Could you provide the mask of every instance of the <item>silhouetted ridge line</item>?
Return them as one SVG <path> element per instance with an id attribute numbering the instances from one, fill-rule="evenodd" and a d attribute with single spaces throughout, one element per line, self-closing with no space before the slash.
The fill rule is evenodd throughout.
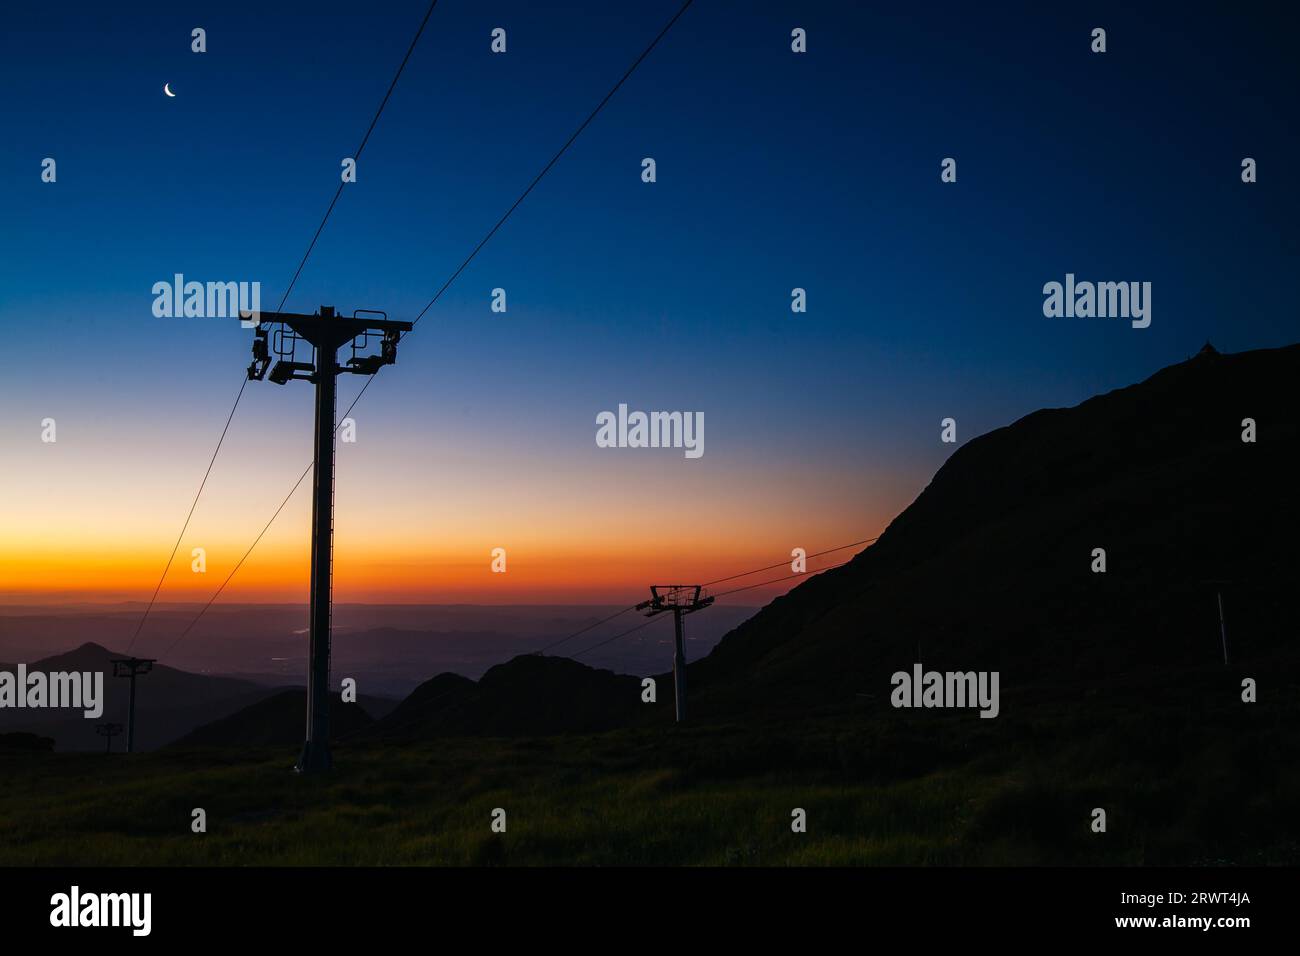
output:
<path id="1" fill-rule="evenodd" d="M 1113 678 L 1122 673 L 1224 666 L 1218 610 L 1209 579 L 1245 582 L 1226 597 L 1234 664 L 1285 652 L 1283 636 L 1300 627 L 1300 610 L 1290 598 L 1298 563 L 1291 543 L 1300 533 L 1300 500 L 1292 485 L 1300 467 L 1300 412 L 1292 394 L 1300 373 L 1300 345 L 1234 354 L 1202 353 L 1130 385 L 1088 399 L 1072 407 L 1039 410 L 967 442 L 951 455 L 913 502 L 892 521 L 874 545 L 845 563 L 801 583 L 728 633 L 690 669 L 705 713 L 734 715 L 746 702 L 761 698 L 772 711 L 850 702 L 866 686 L 888 695 L 888 674 L 922 660 L 961 670 L 1001 670 L 1008 693 L 1030 685 Z M 1093 570 L 1097 548 L 1105 553 L 1105 571 Z"/>

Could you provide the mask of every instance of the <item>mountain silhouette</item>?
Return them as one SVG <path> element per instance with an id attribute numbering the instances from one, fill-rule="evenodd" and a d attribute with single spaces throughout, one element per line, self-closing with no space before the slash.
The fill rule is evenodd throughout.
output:
<path id="1" fill-rule="evenodd" d="M 1041 410 L 958 447 L 917 499 L 890 524 L 879 540 L 845 565 L 825 572 L 778 598 L 728 635 L 689 671 L 695 714 L 738 714 L 850 704 L 859 695 L 888 697 L 890 674 L 918 662 L 940 670 L 1000 670 L 1004 686 L 1112 678 L 1129 672 L 1222 664 L 1217 594 L 1222 590 L 1233 661 L 1292 655 L 1298 615 L 1292 592 L 1298 569 L 1294 545 L 1300 526 L 1300 496 L 1296 494 L 1300 346 L 1222 355 L 1212 347 L 1141 382 L 1064 409 Z M 1105 573 L 1093 572 L 1097 548 L 1105 551 Z M 1246 418 L 1254 421 L 1255 442 L 1243 441 Z"/>
<path id="2" fill-rule="evenodd" d="M 421 685 L 385 718 L 377 722 L 367 735 L 402 739 L 444 734 L 529 735 L 600 732 L 633 723 L 643 706 L 640 702 L 640 679 L 593 668 L 566 658 L 523 655 L 489 669 L 478 682 L 450 673 L 441 674 Z"/>

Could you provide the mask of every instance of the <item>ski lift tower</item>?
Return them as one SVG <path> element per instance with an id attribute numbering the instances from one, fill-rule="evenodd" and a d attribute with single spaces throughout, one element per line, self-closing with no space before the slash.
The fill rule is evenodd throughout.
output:
<path id="1" fill-rule="evenodd" d="M 637 605 L 635 610 L 644 611 L 648 617 L 671 611 L 675 621 L 675 648 L 673 666 L 676 722 L 683 722 L 686 718 L 686 662 L 684 652 L 683 616 L 710 606 L 714 601 L 714 597 L 703 594 L 703 587 L 699 585 L 672 585 L 668 586 L 651 586 L 652 598 Z"/>
<path id="2" fill-rule="evenodd" d="M 336 315 L 334 308 L 324 306 L 314 315 L 275 312 L 241 313 L 241 324 L 255 329 L 248 378 L 260 381 L 267 377 L 281 386 L 297 378 L 315 384 L 315 452 L 313 486 L 308 689 L 305 744 L 295 768 L 303 774 L 328 770 L 332 763 L 329 746 L 329 679 L 330 675 L 332 540 L 336 397 L 337 376 L 342 373 L 373 375 L 384 365 L 395 363 L 399 337 L 414 327 L 410 322 L 389 321 L 385 312 L 358 309 L 349 317 Z M 350 355 L 342 365 L 338 362 L 340 350 L 350 344 Z M 298 353 L 300 343 L 310 354 L 310 361 L 301 361 Z"/>
<path id="3" fill-rule="evenodd" d="M 127 733 L 127 753 L 134 753 L 135 725 L 136 681 L 138 676 L 151 673 L 156 659 L 149 659 L 130 657 L 121 659 L 112 659 L 114 677 L 124 677 L 130 680 Z"/>

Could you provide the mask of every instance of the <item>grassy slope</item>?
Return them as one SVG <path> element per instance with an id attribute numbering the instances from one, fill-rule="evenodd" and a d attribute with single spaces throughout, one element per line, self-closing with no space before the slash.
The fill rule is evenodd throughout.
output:
<path id="1" fill-rule="evenodd" d="M 336 771 L 327 778 L 301 779 L 288 770 L 293 754 L 279 751 L 158 753 L 131 758 L 70 754 L 0 756 L 6 786 L 0 796 L 0 863 L 25 865 L 254 864 L 883 864 L 1298 863 L 1300 852 L 1291 818 L 1300 782 L 1296 681 L 1262 686 L 1260 704 L 1240 704 L 1237 673 L 1214 669 L 1170 679 L 1159 674 L 1106 687 L 1003 694 L 1003 717 L 984 722 L 973 714 L 884 712 L 886 700 L 863 701 L 862 709 L 791 725 L 649 728 L 585 737 L 510 740 L 461 738 L 386 747 L 369 744 L 339 747 Z M 208 811 L 209 833 L 190 833 L 190 810 L 199 805 Z M 1108 810 L 1109 832 L 1093 835 L 1088 826 L 1095 805 Z M 494 806 L 508 810 L 508 833 L 494 836 L 488 822 Z M 789 823 L 793 806 L 808 810 L 809 833 L 793 835 Z"/>

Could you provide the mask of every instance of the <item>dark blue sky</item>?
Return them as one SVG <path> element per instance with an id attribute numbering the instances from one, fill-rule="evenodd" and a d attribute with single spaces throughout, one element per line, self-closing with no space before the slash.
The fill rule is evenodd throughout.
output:
<path id="1" fill-rule="evenodd" d="M 1042 406 L 1071 404 L 1189 356 L 1208 338 L 1229 352 L 1295 341 L 1295 35 L 1254 4 L 1210 14 L 1190 4 L 924 4 L 735 3 L 699 0 L 402 347 L 400 361 L 365 396 L 395 463 L 412 451 L 514 446 L 540 471 L 593 454 L 594 414 L 624 401 L 641 408 L 703 409 L 710 421 L 708 454 L 737 482 L 813 470 L 832 475 L 844 494 L 904 506 L 952 448 L 937 443 L 939 418 L 956 416 L 963 441 Z M 120 416 L 146 415 L 196 479 L 247 364 L 248 333 L 223 320 L 154 319 L 151 284 L 171 278 L 262 281 L 265 309 L 276 304 L 427 5 L 413 0 L 364 4 L 168 3 L 26 5 L 8 8 L 0 50 L 5 132 L 0 158 L 0 324 L 56 363 L 23 364 L 5 373 L 6 435 L 49 407 L 103 429 Z M 441 2 L 287 307 L 377 308 L 411 319 L 678 6 L 678 2 L 488 3 Z M 1116 320 L 1043 318 L 1041 286 L 1069 271 L 1083 279 L 1151 281 L 1154 322 L 1143 331 Z M 309 390 L 260 387 L 237 425 L 295 453 L 266 475 L 269 488 L 300 471 Z M 508 289 L 509 315 L 488 312 L 494 286 Z M 489 54 L 489 32 L 507 28 L 509 53 Z M 1092 27 L 1108 29 L 1108 53 L 1088 52 Z M 809 53 L 790 53 L 790 28 L 808 30 Z M 1258 159 L 1259 183 L 1241 184 L 1242 157 Z M 808 314 L 789 311 L 793 286 L 808 289 Z M 957 158 L 958 183 L 940 184 L 939 162 Z M 40 161 L 58 159 L 58 184 L 40 183 Z M 193 26 L 207 29 L 209 53 L 190 53 Z M 658 160 L 658 183 L 639 181 L 643 156 Z"/>

